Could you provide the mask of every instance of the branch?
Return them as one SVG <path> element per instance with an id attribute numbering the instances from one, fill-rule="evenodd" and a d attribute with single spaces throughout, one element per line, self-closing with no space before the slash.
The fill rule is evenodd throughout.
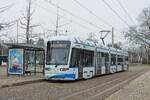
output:
<path id="1" fill-rule="evenodd" d="M 0 10 L 0 14 L 1 13 L 11 8 L 14 4 L 13 4 L 3 7 L 0 8 L 1 9 L 3 10 Z"/>

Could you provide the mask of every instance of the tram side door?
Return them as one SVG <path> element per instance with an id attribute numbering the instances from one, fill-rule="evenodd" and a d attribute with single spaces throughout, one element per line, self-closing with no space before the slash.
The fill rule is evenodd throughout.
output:
<path id="1" fill-rule="evenodd" d="M 101 74 L 105 74 L 106 72 L 105 59 L 105 57 L 101 57 Z"/>
<path id="2" fill-rule="evenodd" d="M 96 60 L 95 66 L 96 68 L 96 75 L 100 75 L 101 73 L 101 58 L 100 53 L 95 54 L 96 58 L 95 56 Z"/>
<path id="3" fill-rule="evenodd" d="M 79 79 L 82 79 L 83 77 L 83 57 L 84 53 L 81 49 L 78 51 L 78 55 L 77 53 L 79 60 L 78 58 L 79 66 L 79 72 L 78 70 L 79 74 Z"/>

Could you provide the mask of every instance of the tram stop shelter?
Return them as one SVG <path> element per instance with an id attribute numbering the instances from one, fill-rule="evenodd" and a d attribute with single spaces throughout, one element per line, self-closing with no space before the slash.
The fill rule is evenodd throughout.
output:
<path id="1" fill-rule="evenodd" d="M 44 74 L 44 70 L 45 54 L 44 48 L 43 48 L 36 46 L 24 44 L 11 44 L 11 45 L 8 49 L 8 59 L 7 74 L 10 75 L 32 75 L 32 72 L 35 76 L 37 74 L 35 73 L 40 73 Z"/>

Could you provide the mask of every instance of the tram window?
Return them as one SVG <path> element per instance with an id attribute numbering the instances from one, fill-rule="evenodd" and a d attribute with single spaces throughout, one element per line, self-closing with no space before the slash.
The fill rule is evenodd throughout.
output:
<path id="1" fill-rule="evenodd" d="M 103 56 L 101 59 L 101 66 L 105 66 L 105 58 Z"/>
<path id="2" fill-rule="evenodd" d="M 92 67 L 93 65 L 94 55 L 94 51 L 90 51 L 84 50 L 83 56 L 84 54 L 83 59 L 83 63 L 84 67 Z"/>
<path id="3" fill-rule="evenodd" d="M 71 59 L 70 66 L 73 67 L 79 66 L 80 56 L 80 54 L 79 49 L 74 49 L 73 47 L 71 55 Z"/>
<path id="4" fill-rule="evenodd" d="M 128 58 L 129 57 L 125 56 L 125 64 L 128 64 Z"/>
<path id="5" fill-rule="evenodd" d="M 94 65 L 93 61 L 94 63 L 93 59 L 94 61 L 94 51 L 82 50 L 73 48 L 72 51 L 70 65 L 70 67 L 80 66 L 81 67 L 91 67 Z"/>
<path id="6" fill-rule="evenodd" d="M 118 65 L 122 65 L 123 63 L 123 56 L 119 55 L 118 56 Z"/>
<path id="7" fill-rule="evenodd" d="M 111 54 L 111 65 L 116 65 L 116 55 L 115 54 Z"/>
<path id="8" fill-rule="evenodd" d="M 108 66 L 109 64 L 109 54 L 107 53 L 102 53 L 102 57 L 106 58 L 105 59 L 105 66 Z"/>
<path id="9" fill-rule="evenodd" d="M 69 50 L 70 46 L 70 42 L 68 41 L 51 41 L 47 43 L 47 49 L 46 60 L 46 64 L 59 65 L 66 65 L 68 62 L 69 51 L 70 49 Z"/>
<path id="10" fill-rule="evenodd" d="M 99 52 L 98 51 L 97 57 L 100 58 L 101 57 L 101 53 Z"/>
<path id="11" fill-rule="evenodd" d="M 101 54 L 102 53 L 98 52 L 97 57 L 97 65 L 100 66 L 101 66 L 102 62 L 101 59 L 102 61 Z"/>
<path id="12" fill-rule="evenodd" d="M 126 61 L 128 61 L 128 57 L 126 55 L 125 60 Z"/>
<path id="13" fill-rule="evenodd" d="M 102 57 L 105 57 L 105 61 L 109 61 L 109 54 L 107 53 L 102 53 Z"/>

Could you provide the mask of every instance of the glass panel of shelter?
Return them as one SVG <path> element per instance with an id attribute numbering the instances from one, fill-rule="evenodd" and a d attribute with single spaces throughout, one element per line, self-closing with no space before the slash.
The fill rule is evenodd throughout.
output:
<path id="1" fill-rule="evenodd" d="M 35 51 L 25 50 L 25 72 L 28 71 L 29 72 L 30 70 L 30 73 L 33 72 L 35 73 L 36 72 L 35 65 Z"/>
<path id="2" fill-rule="evenodd" d="M 36 51 L 36 73 L 42 73 L 43 71 L 44 60 L 42 59 L 44 59 L 44 55 L 43 51 Z"/>
<path id="3" fill-rule="evenodd" d="M 26 71 L 30 71 L 32 74 L 32 72 L 35 73 L 43 73 L 44 61 L 44 52 L 42 51 L 37 51 L 25 50 L 25 73 Z"/>

